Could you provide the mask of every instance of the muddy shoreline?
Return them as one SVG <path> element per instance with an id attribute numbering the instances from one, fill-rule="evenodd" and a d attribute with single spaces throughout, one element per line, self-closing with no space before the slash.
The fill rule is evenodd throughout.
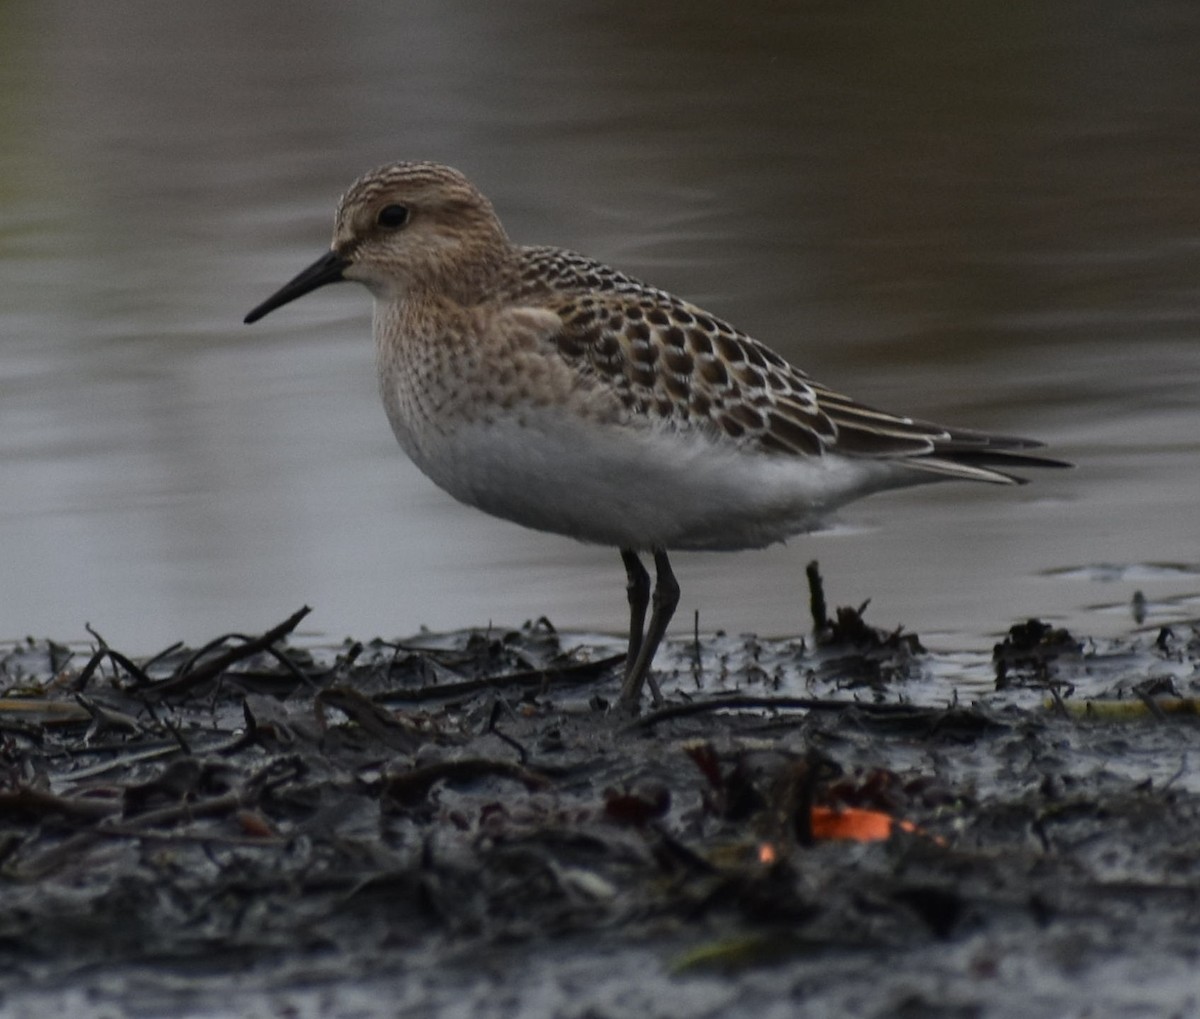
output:
<path id="1" fill-rule="evenodd" d="M 304 612 L 257 637 L 223 637 L 199 652 L 179 647 L 140 661 L 102 643 L 75 649 L 36 640 L 0 649 L 0 1002 L 6 1015 L 383 1015 L 562 1016 L 851 1015 L 987 1016 L 1196 1014 L 1200 918 L 1200 771 L 1196 767 L 1200 632 L 1190 624 L 1100 643 L 1035 622 L 1014 628 L 990 655 L 938 655 L 910 633 L 874 630 L 857 610 L 820 611 L 814 633 L 783 641 L 717 634 L 669 643 L 658 662 L 665 703 L 632 717 L 614 711 L 622 648 L 614 638 L 557 633 L 549 623 L 327 647 L 289 639 Z M 824 820 L 860 814 L 890 825 L 890 837 L 829 835 Z"/>

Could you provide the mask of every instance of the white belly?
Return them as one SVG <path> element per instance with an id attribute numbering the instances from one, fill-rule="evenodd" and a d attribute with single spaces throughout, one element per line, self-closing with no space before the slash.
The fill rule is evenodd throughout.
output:
<path id="1" fill-rule="evenodd" d="M 552 408 L 525 408 L 519 416 L 412 434 L 404 422 L 391 417 L 398 439 L 420 469 L 452 496 L 485 512 L 531 528 L 562 534 L 587 542 L 634 549 L 738 549 L 764 546 L 818 526 L 823 516 L 841 504 L 871 492 L 927 480 L 918 472 L 888 463 L 829 455 L 814 459 L 757 453 L 695 433 L 682 434 L 658 426 L 640 429 L 579 419 Z"/>

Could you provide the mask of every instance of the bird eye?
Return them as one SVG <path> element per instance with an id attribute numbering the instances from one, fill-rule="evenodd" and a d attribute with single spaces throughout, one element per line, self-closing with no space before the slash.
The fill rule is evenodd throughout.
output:
<path id="1" fill-rule="evenodd" d="M 379 226 L 391 229 L 401 228 L 409 219 L 409 211 L 407 207 L 397 204 L 393 204 L 385 207 L 380 211 L 377 217 L 377 222 Z"/>

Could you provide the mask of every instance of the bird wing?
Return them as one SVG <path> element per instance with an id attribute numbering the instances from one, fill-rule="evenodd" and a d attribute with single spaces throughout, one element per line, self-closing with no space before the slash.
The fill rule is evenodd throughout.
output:
<path id="1" fill-rule="evenodd" d="M 613 390 L 628 411 L 671 427 L 701 430 L 712 436 L 772 455 L 811 456 L 834 453 L 852 457 L 892 460 L 934 474 L 1004 483 L 1020 481 L 998 468 L 1064 465 L 1026 452 L 1041 444 L 1030 440 L 950 428 L 875 409 L 820 385 L 768 347 L 702 309 L 583 256 L 554 249 L 528 249 L 537 261 L 528 278 L 554 281 L 550 292 L 521 294 L 556 313 L 563 324 L 551 341 L 557 353 L 583 375 Z"/>

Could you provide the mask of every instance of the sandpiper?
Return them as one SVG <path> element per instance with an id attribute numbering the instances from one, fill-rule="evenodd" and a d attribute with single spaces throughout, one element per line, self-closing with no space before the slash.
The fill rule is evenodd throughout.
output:
<path id="1" fill-rule="evenodd" d="M 374 335 L 381 396 L 397 441 L 422 471 L 454 497 L 493 515 L 530 527 L 619 548 L 627 576 L 630 629 L 621 702 L 635 706 L 680 596 L 668 550 L 734 550 L 765 546 L 815 527 L 833 508 L 876 491 L 945 478 L 1018 484 L 1010 469 L 1069 466 L 1028 452 L 1042 444 L 1030 440 L 955 429 L 873 409 L 822 386 L 763 344 L 685 300 L 570 250 L 512 244 L 488 200 L 463 174 L 431 162 L 400 162 L 374 170 L 356 180 L 338 203 L 331 249 L 246 316 L 247 324 L 323 285 L 348 279 L 364 284 L 374 296 Z M 639 553 L 652 554 L 657 574 L 653 596 Z"/>

